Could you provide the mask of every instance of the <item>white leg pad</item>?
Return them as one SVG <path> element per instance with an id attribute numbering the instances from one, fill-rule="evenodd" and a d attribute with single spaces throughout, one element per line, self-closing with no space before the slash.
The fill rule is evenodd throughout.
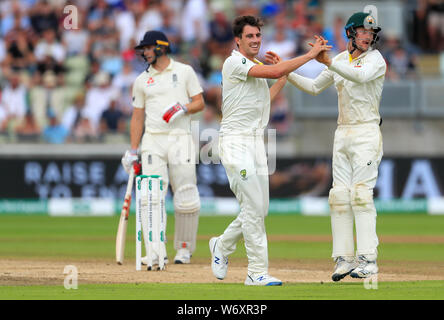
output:
<path id="1" fill-rule="evenodd" d="M 357 255 L 363 255 L 370 261 L 376 260 L 377 256 L 377 247 L 379 243 L 376 232 L 376 211 L 373 199 L 373 189 L 367 187 L 363 185 L 361 186 L 357 185 L 351 192 L 351 197 L 352 199 L 351 204 L 353 209 L 355 220 L 357 244 Z"/>
<path id="2" fill-rule="evenodd" d="M 196 245 L 196 239 L 198 227 L 198 223 L 200 208 L 200 200 L 198 190 L 195 184 L 187 184 L 180 187 L 175 191 L 174 196 L 175 222 L 175 230 L 174 245 L 175 249 L 186 248 L 192 253 L 195 249 Z"/>
<path id="3" fill-rule="evenodd" d="M 340 256 L 345 257 L 353 257 L 354 255 L 353 219 L 353 213 L 350 204 L 350 192 L 347 188 L 334 186 L 330 191 L 329 196 L 329 201 L 331 217 L 331 221 L 333 244 L 333 248 L 332 257 L 335 258 Z"/>

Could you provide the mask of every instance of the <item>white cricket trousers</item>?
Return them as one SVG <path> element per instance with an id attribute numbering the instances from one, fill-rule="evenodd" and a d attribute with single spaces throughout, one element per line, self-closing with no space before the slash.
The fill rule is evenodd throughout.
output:
<path id="1" fill-rule="evenodd" d="M 329 194 L 333 247 L 332 258 L 340 256 L 347 257 L 354 257 L 354 246 L 353 227 L 355 222 L 356 232 L 356 242 L 357 248 L 356 255 L 364 255 L 370 260 L 376 259 L 378 242 L 376 231 L 376 211 L 373 199 L 373 192 L 378 176 L 378 169 L 383 153 L 381 132 L 378 124 L 362 124 L 358 125 L 342 125 L 337 128 L 334 139 L 333 156 L 333 186 Z"/>
<path id="2" fill-rule="evenodd" d="M 237 243 L 243 236 L 248 260 L 248 274 L 255 273 L 263 274 L 268 273 L 268 248 L 264 220 L 268 213 L 269 201 L 269 186 L 267 160 L 263 135 L 231 135 L 229 136 L 221 136 L 219 142 L 219 150 L 220 156 L 228 177 L 231 189 L 239 202 L 240 207 L 240 211 L 236 219 L 229 225 L 221 236 L 219 242 L 219 248 L 226 257 L 235 251 Z"/>

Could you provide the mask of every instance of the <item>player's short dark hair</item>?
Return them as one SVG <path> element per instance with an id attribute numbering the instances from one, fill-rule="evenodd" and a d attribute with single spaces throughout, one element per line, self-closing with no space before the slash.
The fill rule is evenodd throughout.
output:
<path id="1" fill-rule="evenodd" d="M 248 25 L 259 28 L 259 31 L 263 25 L 263 23 L 261 19 L 257 17 L 251 16 L 240 16 L 234 19 L 232 30 L 235 37 L 241 38 L 243 31 L 245 25 Z"/>

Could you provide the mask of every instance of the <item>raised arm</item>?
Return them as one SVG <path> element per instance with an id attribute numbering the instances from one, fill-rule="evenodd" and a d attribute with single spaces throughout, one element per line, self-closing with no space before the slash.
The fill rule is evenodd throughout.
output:
<path id="1" fill-rule="evenodd" d="M 259 78 L 277 79 L 295 70 L 304 64 L 317 56 L 321 52 L 332 48 L 319 39 L 318 38 L 310 51 L 303 55 L 295 58 L 272 65 L 256 65 L 251 68 L 248 73 L 248 76 Z"/>
<path id="2" fill-rule="evenodd" d="M 344 61 L 332 61 L 329 67 L 329 70 L 333 71 L 340 75 L 346 79 L 358 83 L 364 83 L 378 78 L 384 75 L 386 71 L 386 66 L 385 62 L 382 58 L 380 59 L 368 59 L 358 68 Z"/>
<path id="3" fill-rule="evenodd" d="M 358 83 L 364 83 L 378 78 L 384 75 L 386 71 L 386 64 L 382 56 L 378 53 L 374 54 L 371 58 L 367 55 L 364 62 L 358 67 L 355 66 L 346 61 L 338 60 L 337 59 L 333 60 L 324 52 L 322 52 L 315 58 L 320 62 L 326 65 L 331 71 L 335 72 L 350 81 Z M 321 39 L 325 45 L 326 40 L 321 37 L 316 37 L 317 42 Z M 314 47 L 316 44 L 309 44 Z"/>
<path id="4" fill-rule="evenodd" d="M 316 96 L 328 87 L 334 83 L 333 73 L 326 68 L 317 78 L 313 79 L 307 78 L 294 73 L 289 74 L 288 78 L 288 82 L 289 82 L 296 87 L 301 90 L 312 95 Z"/>

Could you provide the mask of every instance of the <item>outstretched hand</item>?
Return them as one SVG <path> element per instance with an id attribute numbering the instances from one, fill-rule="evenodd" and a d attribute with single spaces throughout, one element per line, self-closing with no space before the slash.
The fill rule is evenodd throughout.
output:
<path id="1" fill-rule="evenodd" d="M 327 65 L 331 64 L 331 59 L 328 54 L 327 52 L 331 50 L 332 46 L 331 45 L 327 45 L 328 41 L 329 40 L 325 40 L 322 36 L 315 36 L 316 40 L 314 44 L 310 42 L 309 45 L 313 47 L 312 48 L 309 52 L 309 54 L 319 62 Z"/>
<path id="2" fill-rule="evenodd" d="M 276 53 L 272 51 L 267 51 L 265 55 L 265 59 L 266 63 L 273 65 L 280 63 L 282 60 L 280 56 Z M 287 75 L 281 77 L 280 80 L 285 81 L 287 80 Z"/>
<path id="3" fill-rule="evenodd" d="M 277 64 L 281 62 L 282 60 L 280 56 L 276 53 L 272 51 L 267 51 L 265 55 L 265 59 L 266 63 L 271 64 Z"/>

